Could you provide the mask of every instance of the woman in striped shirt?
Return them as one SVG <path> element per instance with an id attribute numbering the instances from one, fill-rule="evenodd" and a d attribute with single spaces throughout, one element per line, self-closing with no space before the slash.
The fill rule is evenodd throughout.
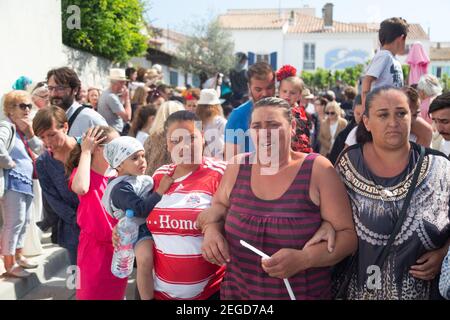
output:
<path id="1" fill-rule="evenodd" d="M 154 239 L 154 278 L 155 300 L 194 300 L 217 299 L 225 268 L 208 262 L 203 258 L 201 248 L 203 236 L 196 223 L 197 216 L 202 210 L 210 207 L 212 198 L 218 187 L 226 166 L 225 162 L 203 157 L 204 140 L 202 134 L 197 125 L 201 126 L 201 122 L 194 113 L 182 110 L 171 114 L 166 121 L 165 128 L 167 139 L 167 144 L 173 163 L 169 165 L 165 165 L 156 170 L 153 177 L 156 189 L 165 175 L 171 176 L 174 182 L 151 212 L 147 219 L 147 225 Z"/>
<path id="2" fill-rule="evenodd" d="M 228 165 L 218 190 L 214 197 L 212 207 L 204 211 L 198 221 L 204 233 L 203 253 L 206 260 L 219 265 L 226 264 L 227 270 L 221 289 L 221 298 L 253 300 L 266 299 L 290 299 L 282 279 L 288 278 L 296 299 L 331 299 L 331 274 L 330 267 L 355 251 L 357 244 L 349 200 L 344 187 L 331 163 L 325 158 L 315 154 L 294 153 L 291 148 L 291 137 L 295 132 L 295 122 L 292 118 L 289 104 L 279 98 L 265 98 L 254 105 L 251 121 L 251 131 L 256 153 L 239 155 Z M 308 240 L 320 231 L 320 226 L 325 221 L 329 222 L 336 232 L 336 241 L 334 250 L 327 250 L 327 244 L 323 242 L 308 246 Z M 240 244 L 240 240 L 244 240 L 267 254 L 270 258 L 264 260 Z M 222 234 L 224 221 L 225 227 L 225 238 Z"/>

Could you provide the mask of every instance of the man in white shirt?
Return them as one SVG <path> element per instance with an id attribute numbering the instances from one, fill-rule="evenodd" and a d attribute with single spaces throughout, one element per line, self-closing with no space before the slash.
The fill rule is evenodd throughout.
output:
<path id="1" fill-rule="evenodd" d="M 122 133 L 125 124 L 131 121 L 132 111 L 129 93 L 127 86 L 127 80 L 125 70 L 121 69 L 110 69 L 110 78 L 111 84 L 109 88 L 103 92 L 99 100 L 97 109 L 98 113 L 104 117 L 109 126 L 113 127 L 115 129 L 120 133 Z"/>
<path id="2" fill-rule="evenodd" d="M 82 136 L 85 131 L 91 127 L 99 125 L 107 126 L 105 119 L 99 114 L 91 108 L 83 106 L 75 100 L 81 88 L 81 82 L 74 70 L 67 67 L 64 67 L 50 70 L 47 75 L 47 82 L 50 100 L 51 104 L 60 107 L 65 110 L 69 123 L 69 136 L 78 137 Z"/>
<path id="3" fill-rule="evenodd" d="M 441 95 L 436 98 L 430 105 L 429 112 L 437 130 L 439 132 L 439 136 L 433 140 L 433 148 L 442 152 L 447 156 L 450 156 L 450 92 Z"/>

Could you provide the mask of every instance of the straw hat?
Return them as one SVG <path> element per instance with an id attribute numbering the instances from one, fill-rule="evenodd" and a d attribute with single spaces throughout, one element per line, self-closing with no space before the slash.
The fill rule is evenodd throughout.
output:
<path id="1" fill-rule="evenodd" d="M 302 97 L 305 99 L 314 99 L 314 95 L 312 94 L 311 93 L 309 89 L 304 89 L 302 92 Z"/>
<path id="2" fill-rule="evenodd" d="M 124 69 L 110 69 L 110 72 L 109 79 L 115 81 L 128 81 L 126 74 Z"/>

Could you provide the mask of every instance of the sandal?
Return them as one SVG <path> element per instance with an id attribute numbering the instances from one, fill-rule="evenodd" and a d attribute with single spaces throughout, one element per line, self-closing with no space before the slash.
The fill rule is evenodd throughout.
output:
<path id="1" fill-rule="evenodd" d="M 30 273 L 25 270 L 20 266 L 16 264 L 13 267 L 5 273 L 3 274 L 8 277 L 21 278 L 25 278 L 31 275 L 31 273 Z"/>
<path id="2" fill-rule="evenodd" d="M 25 269 L 33 269 L 39 267 L 37 266 L 39 265 L 30 263 L 27 259 L 22 256 L 20 258 L 16 258 L 16 263 L 21 267 Z"/>

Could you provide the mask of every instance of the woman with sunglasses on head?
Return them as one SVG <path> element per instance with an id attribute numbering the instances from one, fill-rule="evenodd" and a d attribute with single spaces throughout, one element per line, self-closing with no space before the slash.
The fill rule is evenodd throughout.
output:
<path id="1" fill-rule="evenodd" d="M 327 156 L 330 152 L 334 143 L 335 139 L 340 132 L 345 129 L 347 125 L 347 121 L 342 117 L 342 110 L 336 101 L 333 101 L 328 103 L 325 109 L 325 113 L 326 117 L 322 123 L 320 127 L 320 132 L 319 136 L 320 144 L 320 155 Z"/>
<path id="2" fill-rule="evenodd" d="M 0 181 L 0 193 L 3 197 L 2 208 L 4 225 L 1 240 L 1 253 L 4 257 L 4 262 L 7 276 L 18 277 L 26 277 L 31 274 L 23 269 L 38 267 L 25 260 L 22 254 L 27 223 L 30 219 L 31 207 L 34 195 L 33 188 L 33 179 L 35 175 L 35 162 L 36 154 L 40 154 L 43 150 L 42 143 L 34 134 L 31 124 L 30 114 L 32 108 L 31 97 L 26 91 L 16 90 L 5 95 L 3 110 L 7 119 L 0 122 L 0 166 L 2 173 Z"/>

